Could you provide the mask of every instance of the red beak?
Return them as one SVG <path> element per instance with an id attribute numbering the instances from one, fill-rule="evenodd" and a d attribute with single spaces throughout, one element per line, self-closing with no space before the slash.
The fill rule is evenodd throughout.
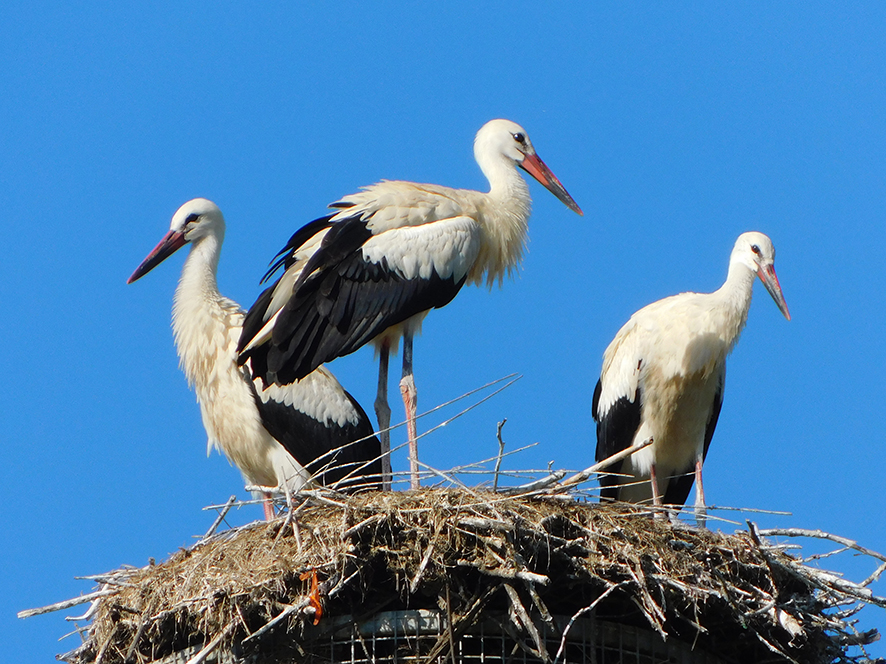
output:
<path id="1" fill-rule="evenodd" d="M 518 165 L 522 168 L 552 193 L 568 207 L 579 215 L 583 215 L 582 211 L 557 178 L 542 160 L 535 154 L 526 154 L 523 161 Z"/>
<path id="2" fill-rule="evenodd" d="M 772 297 L 781 312 L 787 320 L 792 320 L 787 306 L 773 265 L 759 266 L 757 274 Z"/>
<path id="3" fill-rule="evenodd" d="M 132 283 L 146 274 L 187 243 L 183 233 L 179 231 L 169 231 L 159 243 L 136 269 L 127 281 L 127 285 Z"/>

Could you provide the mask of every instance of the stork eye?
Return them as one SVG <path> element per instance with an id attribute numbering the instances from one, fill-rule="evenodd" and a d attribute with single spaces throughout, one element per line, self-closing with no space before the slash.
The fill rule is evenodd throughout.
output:
<path id="1" fill-rule="evenodd" d="M 759 256 L 761 253 L 761 251 L 758 245 L 755 244 L 751 246 L 751 250 L 755 255 Z"/>
<path id="2" fill-rule="evenodd" d="M 513 137 L 515 141 L 521 144 L 525 144 L 526 138 L 524 134 L 520 132 L 518 132 L 513 134 Z"/>
<path id="3" fill-rule="evenodd" d="M 199 215 L 195 213 L 191 213 L 186 219 L 185 222 L 186 224 L 190 224 L 195 222 L 199 219 Z"/>

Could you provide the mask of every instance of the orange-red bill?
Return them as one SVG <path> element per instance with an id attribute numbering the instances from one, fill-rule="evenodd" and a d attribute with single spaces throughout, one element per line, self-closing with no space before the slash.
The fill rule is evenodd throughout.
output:
<path id="1" fill-rule="evenodd" d="M 127 281 L 127 285 L 132 283 L 146 274 L 187 243 L 183 233 L 179 231 L 174 231 L 170 230 L 152 251 L 136 269 Z"/>
<path id="2" fill-rule="evenodd" d="M 582 211 L 557 178 L 542 160 L 535 154 L 526 154 L 520 166 L 546 188 L 552 193 L 568 207 L 579 215 L 583 215 Z"/>
<path id="3" fill-rule="evenodd" d="M 760 279 L 772 297 L 781 312 L 787 320 L 792 320 L 787 306 L 773 265 L 759 267 L 757 273 Z"/>

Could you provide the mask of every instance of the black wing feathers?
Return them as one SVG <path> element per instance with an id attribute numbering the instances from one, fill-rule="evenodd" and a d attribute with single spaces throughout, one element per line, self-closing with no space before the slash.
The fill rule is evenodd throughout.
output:
<path id="1" fill-rule="evenodd" d="M 373 234 L 357 216 L 333 223 L 320 248 L 308 261 L 294 288 L 294 294 L 280 312 L 274 327 L 272 341 L 243 355 L 254 358 L 253 375 L 261 375 L 267 383 L 288 384 L 305 376 L 325 362 L 353 352 L 388 328 L 424 311 L 448 304 L 464 284 L 465 276 L 457 281 L 454 277 L 442 278 L 434 272 L 427 278 L 405 279 L 390 267 L 385 259 L 375 264 L 364 258 L 361 247 Z"/>
<path id="2" fill-rule="evenodd" d="M 722 407 L 725 385 L 725 371 L 724 371 L 719 382 L 718 389 L 715 395 L 712 412 L 706 427 L 703 451 L 703 458 L 706 458 L 707 453 L 714 434 Z"/>
<path id="3" fill-rule="evenodd" d="M 281 249 L 272 261 L 269 269 L 260 281 L 262 284 L 268 281 L 280 268 L 287 269 L 294 263 L 294 253 L 311 238 L 318 233 L 328 227 L 333 225 L 330 219 L 335 215 L 329 215 L 312 221 L 307 224 L 294 233 L 283 249 Z"/>
<path id="4" fill-rule="evenodd" d="M 601 461 L 631 446 L 641 420 L 642 390 L 638 387 L 632 401 L 628 396 L 621 397 L 602 415 L 598 413 L 599 400 L 602 390 L 602 382 L 598 381 L 594 394 L 592 405 L 593 416 L 597 423 L 597 444 L 595 457 L 596 461 Z M 612 500 L 618 500 L 618 487 L 622 478 L 610 475 L 601 475 L 601 498 Z M 616 462 L 606 470 L 610 473 L 618 473 L 623 462 Z"/>
<path id="5" fill-rule="evenodd" d="M 331 485 L 347 477 L 341 486 L 345 488 L 358 486 L 362 489 L 378 489 L 381 476 L 381 447 L 365 412 L 349 393 L 344 394 L 359 414 L 359 422 L 340 427 L 334 423 L 323 423 L 293 407 L 271 400 L 265 402 L 256 394 L 255 399 L 263 424 L 270 434 L 304 467 L 324 485 Z"/>
<path id="6" fill-rule="evenodd" d="M 238 364 L 242 366 L 249 359 L 248 354 L 242 354 L 241 351 L 259 332 L 265 324 L 264 315 L 273 297 L 274 291 L 274 287 L 272 286 L 265 289 L 259 296 L 256 301 L 245 315 L 237 348 L 238 353 L 241 353 L 238 358 Z M 256 366 L 255 358 L 253 358 L 252 367 L 254 375 L 258 375 L 262 372 Z"/>
<path id="7" fill-rule="evenodd" d="M 293 234 L 287 244 L 275 257 L 269 269 L 262 279 L 260 283 L 264 283 L 277 271 L 281 269 L 286 270 L 295 262 L 294 254 L 302 245 L 319 232 L 331 225 L 331 215 L 317 219 L 307 224 Z M 266 322 L 265 316 L 276 287 L 276 283 L 263 291 L 246 314 L 237 348 L 239 353 L 249 343 L 262 328 Z M 255 375 L 264 374 L 264 370 L 259 370 L 256 365 L 264 366 L 266 362 L 264 358 L 254 358 L 253 369 Z M 243 365 L 250 355 L 245 353 L 239 357 L 238 364 Z"/>

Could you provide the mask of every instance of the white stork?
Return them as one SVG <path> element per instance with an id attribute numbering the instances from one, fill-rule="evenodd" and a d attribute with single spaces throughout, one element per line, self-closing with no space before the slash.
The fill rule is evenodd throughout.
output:
<path id="1" fill-rule="evenodd" d="M 524 169 L 578 215 L 583 213 L 551 171 L 537 155 L 525 130 L 514 122 L 496 118 L 480 128 L 474 143 L 474 155 L 490 185 L 489 193 L 402 181 L 382 181 L 330 204 L 338 212 L 315 221 L 298 231 L 278 256 L 266 279 L 282 266 L 285 270 L 276 283 L 263 293 L 247 314 L 240 343 L 241 361 L 252 360 L 253 375 L 270 384 L 287 385 L 307 375 L 319 365 L 352 352 L 373 340 L 380 358 L 378 394 L 375 404 L 384 454 L 389 451 L 388 427 L 391 413 L 387 401 L 387 367 L 389 354 L 403 337 L 403 370 L 400 388 L 407 416 L 412 487 L 418 486 L 415 416 L 416 394 L 412 365 L 412 340 L 428 310 L 448 304 L 465 283 L 494 285 L 519 264 L 525 246 L 531 201 L 528 186 L 515 168 Z"/>
<path id="2" fill-rule="evenodd" d="M 173 312 L 173 331 L 180 363 L 190 385 L 195 389 L 208 439 L 208 453 L 214 447 L 221 450 L 230 461 L 239 468 L 248 483 L 297 490 L 310 481 L 377 488 L 381 472 L 380 444 L 364 411 L 328 370 L 321 366 L 300 381 L 284 387 L 255 385 L 245 369 L 238 366 L 236 349 L 245 313 L 237 303 L 218 293 L 216 273 L 226 225 L 220 209 L 210 200 L 198 198 L 185 203 L 173 215 L 169 232 L 134 272 L 127 283 L 135 282 L 187 243 L 192 244 L 175 294 Z M 265 518 L 273 517 L 273 506 L 265 501 Z"/>
<path id="3" fill-rule="evenodd" d="M 696 481 L 696 517 L 703 523 L 705 505 L 701 469 L 720 414 L 725 380 L 726 360 L 746 323 L 755 276 L 759 277 L 786 318 L 791 319 L 773 266 L 775 250 L 768 236 L 752 231 L 739 236 L 732 251 L 726 283 L 717 291 L 707 294 L 689 292 L 662 299 L 639 310 L 625 324 L 605 351 L 601 375 L 594 392 L 592 410 L 597 426 L 596 460 L 602 460 L 621 450 L 652 438 L 654 443 L 609 468 L 615 474 L 601 477 L 603 499 L 642 502 L 652 499 L 654 505 L 683 505 Z"/>

